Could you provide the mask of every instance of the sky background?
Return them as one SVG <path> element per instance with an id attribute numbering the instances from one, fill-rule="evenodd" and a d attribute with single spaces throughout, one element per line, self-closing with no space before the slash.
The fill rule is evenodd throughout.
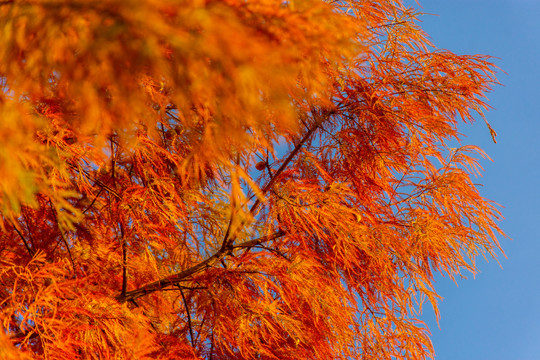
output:
<path id="1" fill-rule="evenodd" d="M 438 48 L 447 49 L 459 54 L 487 54 L 498 58 L 493 60 L 505 73 L 499 72 L 498 78 L 502 85 L 496 87 L 488 96 L 492 110 L 487 113 L 487 119 L 499 135 L 495 145 L 491 140 L 489 131 L 481 119 L 471 126 L 465 125 L 460 130 L 467 136 L 462 143 L 479 145 L 495 162 L 481 161 L 486 173 L 478 182 L 485 184 L 480 190 L 484 196 L 504 206 L 502 210 L 505 219 L 500 225 L 511 239 L 499 239 L 507 257 L 499 256 L 500 265 L 494 260 L 477 259 L 479 274 L 457 282 L 459 287 L 447 278 L 437 277 L 436 289 L 444 299 L 439 303 L 441 317 L 439 330 L 433 313 L 427 305 L 424 309 L 424 319 L 430 327 L 437 360 L 539 360 L 540 356 L 540 214 L 538 207 L 540 200 L 540 86 L 540 0 L 420 0 L 421 8 L 413 0 L 405 2 L 425 13 L 437 15 L 421 15 L 421 25 Z"/>

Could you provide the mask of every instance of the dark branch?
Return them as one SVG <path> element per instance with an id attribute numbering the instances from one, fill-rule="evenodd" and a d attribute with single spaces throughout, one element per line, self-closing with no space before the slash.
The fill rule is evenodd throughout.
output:
<path id="1" fill-rule="evenodd" d="M 178 273 L 173 274 L 133 290 L 127 292 L 116 297 L 119 302 L 133 301 L 143 296 L 151 294 L 155 292 L 164 290 L 169 287 L 177 285 L 189 278 L 189 277 L 212 267 L 231 252 L 227 251 L 222 248 L 215 253 L 215 254 L 203 261 L 193 266 Z M 282 230 L 278 232 L 252 240 L 233 246 L 233 249 L 238 248 L 249 248 L 259 244 L 279 238 L 285 234 Z"/>
<path id="2" fill-rule="evenodd" d="M 322 123 L 323 121 L 328 115 L 324 118 L 317 119 L 313 125 L 303 137 L 300 141 L 290 153 L 278 169 L 273 175 L 269 182 L 266 184 L 262 190 L 262 193 L 265 194 L 270 190 L 281 173 L 286 169 L 297 154 L 300 150 Z M 260 204 L 260 200 L 258 198 L 250 209 L 250 213 L 253 215 Z"/>
<path id="3" fill-rule="evenodd" d="M 119 199 L 123 198 L 117 192 L 109 186 L 98 179 L 92 176 L 89 172 L 84 169 L 81 169 L 76 166 L 72 164 L 69 164 L 69 166 L 80 174 L 82 172 L 88 178 L 95 182 L 94 183 L 98 185 L 103 189 L 104 189 L 109 193 L 113 195 L 117 198 Z"/>
<path id="4" fill-rule="evenodd" d="M 104 188 L 102 187 L 101 186 L 99 191 L 92 201 L 82 212 L 82 214 L 85 214 L 94 204 L 97 199 L 101 194 Z"/>
<path id="5" fill-rule="evenodd" d="M 33 257 L 35 253 L 34 252 L 32 248 L 30 247 L 28 243 L 24 237 L 14 224 L 13 225 L 13 226 L 16 232 L 22 240 L 27 250 L 32 257 Z"/>
<path id="6" fill-rule="evenodd" d="M 192 325 L 191 317 L 189 308 L 186 297 L 185 296 L 182 289 L 183 288 L 178 285 L 177 286 L 180 291 L 183 301 L 187 316 L 188 324 L 190 335 L 191 344 L 194 349 L 195 347 L 195 342 Z"/>
<path id="7" fill-rule="evenodd" d="M 315 121 L 306 133 L 289 154 L 261 191 L 264 196 L 273 186 L 279 176 L 290 164 L 300 150 L 324 121 L 328 119 L 333 113 L 331 110 L 317 116 L 314 114 Z M 222 251 L 230 251 L 235 240 L 235 238 L 230 238 L 230 222 L 222 242 Z M 262 201 L 258 198 L 249 210 L 250 214 L 254 215 L 261 202 Z M 246 224 L 243 222 L 240 227 Z M 231 223 L 232 221 L 232 215 L 231 217 Z"/>

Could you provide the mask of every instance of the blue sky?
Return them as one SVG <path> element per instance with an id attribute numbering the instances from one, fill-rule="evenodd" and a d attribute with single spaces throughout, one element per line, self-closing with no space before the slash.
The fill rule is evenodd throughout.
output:
<path id="1" fill-rule="evenodd" d="M 502 268 L 493 260 L 478 259 L 477 263 L 480 270 L 475 279 L 471 276 L 456 285 L 447 278 L 437 277 L 436 289 L 445 298 L 440 303 L 441 318 L 439 330 L 432 312 L 425 308 L 424 317 L 431 329 L 437 360 L 540 360 L 540 232 L 540 180 L 540 4 L 540 0 L 421 0 L 421 12 L 439 15 L 422 15 L 422 25 L 437 47 L 447 49 L 459 54 L 486 54 L 498 57 L 493 61 L 507 74 L 499 73 L 498 77 L 503 86 L 498 86 L 488 95 L 492 109 L 486 117 L 499 135 L 497 144 L 492 143 L 488 129 L 480 119 L 474 125 L 461 127 L 461 132 L 468 136 L 463 143 L 479 145 L 493 158 L 494 162 L 482 161 L 485 172 L 480 182 L 484 184 L 481 190 L 484 196 L 504 205 L 502 211 L 505 219 L 500 225 L 512 240 L 500 239 L 507 258 L 499 257 Z M 419 7 L 412 0 L 405 3 Z"/>

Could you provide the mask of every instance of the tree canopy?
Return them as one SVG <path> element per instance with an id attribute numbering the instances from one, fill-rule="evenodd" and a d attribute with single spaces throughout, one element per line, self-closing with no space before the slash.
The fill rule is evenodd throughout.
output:
<path id="1" fill-rule="evenodd" d="M 9 359 L 424 359 L 433 356 L 428 330 L 418 318 L 422 303 L 427 300 L 436 310 L 438 296 L 432 285 L 435 272 L 455 278 L 476 269 L 475 258 L 497 256 L 499 235 L 497 205 L 481 196 L 473 179 L 480 174 L 479 157 L 487 157 L 478 147 L 462 145 L 457 122 L 472 122 L 488 108 L 485 95 L 497 81 L 489 56 L 456 54 L 433 46 L 418 25 L 417 14 L 398 0 L 121 0 L 11 0 L 0 2 L 0 330 L 0 358 Z M 494 141 L 497 135 L 486 120 Z"/>

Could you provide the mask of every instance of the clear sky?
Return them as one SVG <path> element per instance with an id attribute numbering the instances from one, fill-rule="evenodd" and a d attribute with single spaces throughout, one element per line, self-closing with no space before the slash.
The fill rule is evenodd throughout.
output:
<path id="1" fill-rule="evenodd" d="M 477 182 L 485 184 L 481 190 L 484 196 L 504 205 L 502 211 L 505 219 L 500 225 L 513 240 L 500 239 L 507 258 L 499 257 L 502 268 L 493 260 L 478 259 L 479 275 L 458 282 L 459 287 L 446 278 L 438 277 L 436 288 L 444 298 L 440 303 L 441 318 L 439 330 L 432 312 L 425 310 L 424 316 L 431 329 L 437 360 L 536 360 L 540 359 L 540 170 L 540 0 L 420 0 L 420 11 L 436 15 L 425 15 L 421 17 L 423 27 L 437 47 L 447 49 L 459 54 L 486 54 L 498 57 L 493 61 L 507 74 L 499 73 L 499 81 L 504 85 L 496 87 L 488 96 L 493 110 L 487 113 L 487 118 L 499 135 L 497 144 L 492 143 L 488 129 L 481 120 L 470 126 L 463 126 L 460 131 L 468 136 L 463 143 L 480 145 L 495 162 L 482 161 L 485 176 Z M 405 3 L 419 7 L 412 0 Z"/>

